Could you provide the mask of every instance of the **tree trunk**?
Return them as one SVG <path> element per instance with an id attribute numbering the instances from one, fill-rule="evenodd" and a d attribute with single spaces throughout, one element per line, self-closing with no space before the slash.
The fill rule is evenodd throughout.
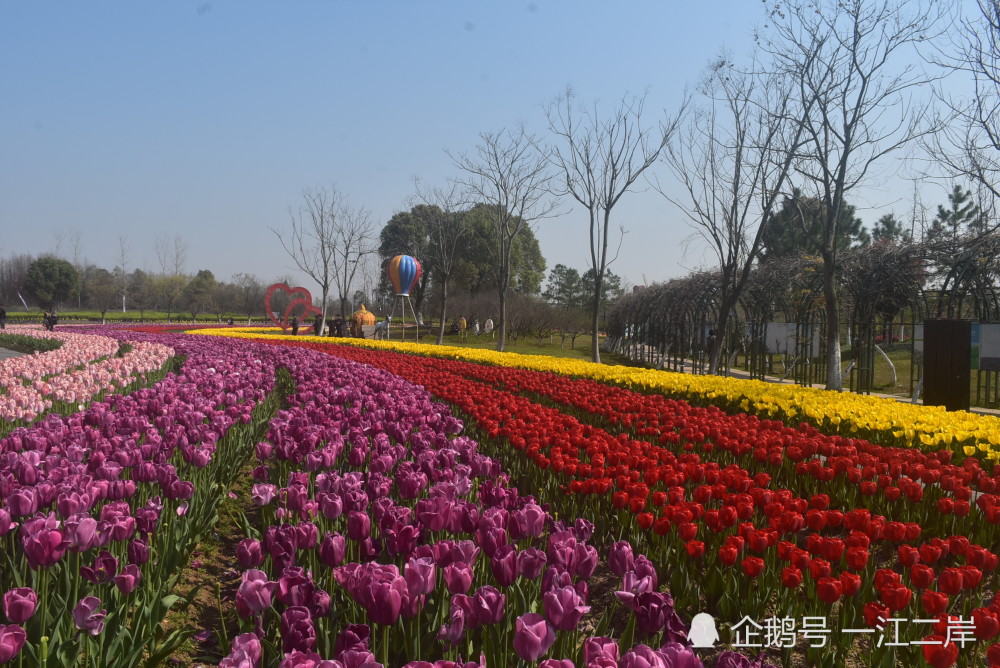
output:
<path id="1" fill-rule="evenodd" d="M 843 391 L 841 365 L 842 361 L 839 332 L 839 298 L 836 290 L 833 258 L 824 257 L 823 278 L 823 289 L 827 322 L 827 377 L 826 390 Z"/>
<path id="2" fill-rule="evenodd" d="M 601 363 L 600 355 L 599 320 L 600 315 L 601 295 L 603 284 L 603 269 L 599 274 L 595 268 L 595 292 L 593 298 L 592 321 L 592 341 L 591 350 L 593 363 Z"/>
<path id="3" fill-rule="evenodd" d="M 498 336 L 497 351 L 501 352 L 504 351 L 506 335 L 506 329 L 507 325 L 506 320 L 506 291 L 502 290 L 499 293 L 499 313 L 497 330 L 499 331 Z"/>
<path id="4" fill-rule="evenodd" d="M 440 314 L 440 321 L 437 338 L 437 345 L 443 345 L 446 323 L 446 315 L 448 292 L 448 277 L 444 276 L 442 282 L 442 290 Z"/>

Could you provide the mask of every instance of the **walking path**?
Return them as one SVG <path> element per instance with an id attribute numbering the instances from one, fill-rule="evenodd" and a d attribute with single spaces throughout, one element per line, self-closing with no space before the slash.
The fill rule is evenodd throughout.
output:
<path id="1" fill-rule="evenodd" d="M 23 353 L 13 351 L 2 348 L 0 348 L 0 361 L 5 359 L 19 357 L 23 355 Z"/>

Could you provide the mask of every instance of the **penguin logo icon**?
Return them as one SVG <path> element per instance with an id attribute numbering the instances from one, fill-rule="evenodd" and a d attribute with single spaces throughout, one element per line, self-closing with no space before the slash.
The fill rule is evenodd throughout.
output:
<path id="1" fill-rule="evenodd" d="M 690 633 L 687 635 L 694 648 L 712 648 L 719 638 L 714 619 L 712 616 L 706 613 L 699 613 L 692 619 Z"/>

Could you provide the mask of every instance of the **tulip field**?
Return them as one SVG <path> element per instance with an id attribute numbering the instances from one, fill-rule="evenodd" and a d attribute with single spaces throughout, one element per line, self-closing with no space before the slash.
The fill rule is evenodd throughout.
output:
<path id="1" fill-rule="evenodd" d="M 484 667 L 627 668 L 810 666 L 1000 666 L 1000 596 L 1000 418 L 787 386 L 414 343 L 288 336 L 260 328 L 64 327 L 55 332 L 24 326 L 0 332 L 59 339 L 58 348 L 0 362 L 0 595 L 0 662 L 18 666 L 178 666 L 374 668 Z M 209 605 L 193 611 L 188 581 L 208 558 L 219 575 Z M 229 547 L 204 551 L 213 540 Z"/>

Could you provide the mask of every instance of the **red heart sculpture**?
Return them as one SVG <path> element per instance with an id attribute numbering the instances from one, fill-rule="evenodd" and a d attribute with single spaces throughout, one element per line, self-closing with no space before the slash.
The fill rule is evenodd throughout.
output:
<path id="1" fill-rule="evenodd" d="M 289 319 L 294 308 L 303 305 L 303 311 L 299 322 L 303 322 L 311 315 L 318 315 L 323 312 L 312 304 L 312 295 L 306 288 L 300 287 L 292 288 L 282 282 L 270 286 L 266 292 L 264 302 L 266 313 L 271 320 L 285 332 L 290 328 Z M 271 307 L 271 297 L 276 290 L 286 293 L 292 298 L 285 310 L 281 321 L 277 320 Z"/>

